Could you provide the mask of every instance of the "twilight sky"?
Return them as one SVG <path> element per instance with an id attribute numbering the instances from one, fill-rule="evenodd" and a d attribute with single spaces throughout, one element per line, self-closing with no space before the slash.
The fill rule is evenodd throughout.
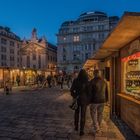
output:
<path id="1" fill-rule="evenodd" d="M 140 12 L 140 0 L 0 0 L 0 25 L 3 26 L 7 26 L 11 28 L 11 30 L 21 37 L 22 40 L 24 38 L 22 37 L 30 38 L 31 34 L 31 32 L 34 27 L 37 28 L 39 38 L 40 37 L 44 35 L 45 35 L 48 41 L 52 43 L 56 44 L 56 32 L 57 34 L 59 28 L 62 23 L 63 22 L 67 20 L 75 20 L 81 13 L 89 11 L 99 11 L 106 12 L 109 16 L 118 15 L 120 18 L 124 11 L 139 12 Z"/>

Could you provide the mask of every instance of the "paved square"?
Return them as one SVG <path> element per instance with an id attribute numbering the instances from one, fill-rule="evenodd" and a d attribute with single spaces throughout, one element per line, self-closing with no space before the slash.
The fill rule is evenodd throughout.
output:
<path id="1" fill-rule="evenodd" d="M 114 124 L 109 118 L 108 113 L 108 108 L 105 109 L 104 118 L 102 125 L 103 132 L 99 135 L 94 136 L 92 132 L 91 119 L 89 115 L 89 109 L 87 112 L 87 118 L 86 125 L 85 136 L 79 137 L 78 133 L 73 130 L 73 111 L 68 107 L 71 102 L 71 97 L 68 90 L 61 90 L 55 87 L 56 88 L 47 89 L 31 90 L 21 91 L 15 90 L 16 93 L 13 93 L 9 95 L 0 95 L 0 140 L 57 140 L 123 140 L 125 139 Z"/>

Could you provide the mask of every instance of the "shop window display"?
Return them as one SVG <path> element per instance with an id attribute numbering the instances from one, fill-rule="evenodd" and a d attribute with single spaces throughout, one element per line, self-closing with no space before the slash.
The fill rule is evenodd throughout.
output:
<path id="1" fill-rule="evenodd" d="M 140 99 L 140 52 L 138 52 L 134 54 L 124 58 L 122 58 L 123 76 L 122 74 L 123 78 L 123 82 L 122 80 L 123 84 L 121 85 L 123 85 L 122 89 L 124 93 L 125 92 L 127 94 L 129 94 L 133 96 L 137 99 Z"/>

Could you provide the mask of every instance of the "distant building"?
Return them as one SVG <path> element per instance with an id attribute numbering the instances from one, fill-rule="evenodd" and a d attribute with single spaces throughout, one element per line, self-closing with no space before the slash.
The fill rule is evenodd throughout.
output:
<path id="1" fill-rule="evenodd" d="M 95 11 L 97 12 L 89 12 L 81 14 L 77 20 L 73 21 L 65 21 L 61 26 L 57 35 L 57 42 L 58 48 L 57 59 L 57 63 L 59 70 L 62 70 L 68 72 L 72 72 L 77 71 L 81 68 L 85 61 L 93 55 L 98 49 L 101 44 L 105 39 L 109 33 L 114 27 L 117 23 L 119 19 L 117 16 L 109 17 L 108 17 L 106 13 Z"/>
<path id="2" fill-rule="evenodd" d="M 10 80 L 13 83 L 13 85 L 16 79 L 17 74 L 19 74 L 19 69 L 21 66 L 21 60 L 20 56 L 21 42 L 20 37 L 19 37 L 14 33 L 11 31 L 9 27 L 4 27 L 0 26 L 0 87 L 2 87 L 6 81 Z"/>
<path id="3" fill-rule="evenodd" d="M 25 70 L 26 68 L 26 79 L 29 81 L 34 81 L 36 77 L 35 78 L 36 74 L 40 74 L 47 75 L 52 73 L 55 72 L 56 68 L 57 56 L 57 47 L 46 41 L 45 37 L 40 38 L 40 40 L 37 36 L 37 32 L 36 29 L 33 29 L 32 34 L 32 36 L 30 40 L 28 40 L 24 39 L 22 43 L 22 50 L 21 48 L 22 56 L 22 66 Z"/>

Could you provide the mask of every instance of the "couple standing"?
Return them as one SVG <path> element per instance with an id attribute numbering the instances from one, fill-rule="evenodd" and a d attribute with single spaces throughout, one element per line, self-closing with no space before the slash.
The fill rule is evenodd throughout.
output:
<path id="1" fill-rule="evenodd" d="M 73 97 L 74 101 L 73 103 L 77 103 L 77 106 L 75 110 L 74 116 L 74 120 L 75 130 L 78 131 L 79 127 L 79 117 L 80 119 L 80 135 L 84 135 L 84 129 L 86 117 L 86 110 L 88 105 L 90 105 L 90 112 L 93 123 L 93 131 L 95 132 L 99 132 L 103 114 L 104 104 L 104 103 L 108 101 L 108 95 L 107 84 L 105 80 L 100 76 L 99 71 L 100 70 L 94 70 L 94 78 L 90 81 L 88 81 L 88 75 L 84 69 L 82 69 L 79 73 L 77 77 L 78 78 L 75 78 L 73 82 L 70 90 L 71 92 L 71 96 Z"/>

